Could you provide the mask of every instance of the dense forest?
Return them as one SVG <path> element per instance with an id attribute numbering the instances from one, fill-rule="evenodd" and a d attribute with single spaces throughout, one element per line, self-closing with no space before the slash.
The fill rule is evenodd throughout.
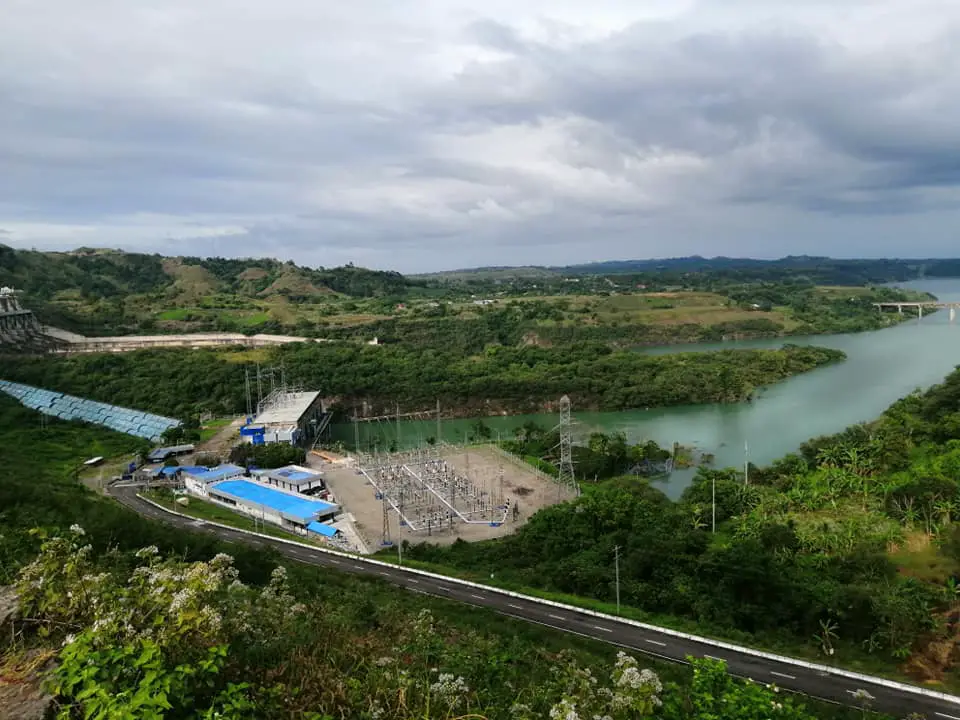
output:
<path id="1" fill-rule="evenodd" d="M 394 408 L 397 402 L 413 411 L 432 407 L 437 399 L 466 416 L 499 412 L 519 413 L 549 407 L 567 393 L 578 408 L 608 410 L 748 400 L 758 388 L 845 358 L 842 352 L 824 348 L 788 345 L 778 350 L 737 350 L 671 355 L 654 355 L 612 350 L 601 344 L 583 344 L 573 348 L 493 347 L 478 356 L 465 357 L 454 351 L 413 351 L 400 346 L 374 347 L 357 344 L 322 344 L 286 345 L 269 352 L 270 363 L 284 366 L 287 377 L 336 401 L 345 412 L 366 401 L 374 413 L 378 407 Z M 186 352 L 173 349 L 112 354 L 9 360 L 2 374 L 5 379 L 183 419 L 205 410 L 219 414 L 239 414 L 245 410 L 244 375 L 243 350 L 201 350 Z"/>
<path id="2" fill-rule="evenodd" d="M 722 663 L 700 659 L 690 668 L 615 653 L 608 645 L 557 633 L 482 610 L 409 593 L 380 582 L 290 563 L 283 569 L 268 549 L 221 544 L 207 536 L 165 528 L 87 490 L 74 479 L 76 468 L 90 455 L 136 453 L 140 441 L 92 426 L 52 420 L 41 430 L 38 415 L 0 396 L 0 442 L 8 470 L 0 478 L 0 584 L 14 584 L 19 591 L 20 620 L 0 619 L 0 673 L 17 681 L 12 697 L 0 683 L 0 704 L 23 697 L 21 689 L 37 685 L 46 672 L 58 717 L 254 720 L 489 718 L 587 717 L 728 720 L 775 717 L 790 720 L 852 720 L 873 714 L 783 696 L 775 687 L 742 683 L 727 675 Z"/>
<path id="3" fill-rule="evenodd" d="M 541 511 L 516 534 L 498 541 L 442 547 L 423 544 L 409 548 L 408 557 L 485 575 L 493 571 L 505 582 L 606 601 L 614 599 L 613 547 L 619 545 L 621 594 L 624 604 L 669 622 L 690 621 L 728 637 L 857 663 L 897 665 L 917 679 L 954 681 L 960 623 L 957 587 L 960 563 L 960 369 L 940 385 L 897 402 L 877 421 L 806 442 L 800 450 L 765 468 L 751 468 L 749 485 L 738 471 L 700 469 L 693 484 L 675 504 L 643 480 L 620 478 L 586 488 L 580 500 Z M 716 533 L 712 527 L 712 493 L 716 489 Z"/>

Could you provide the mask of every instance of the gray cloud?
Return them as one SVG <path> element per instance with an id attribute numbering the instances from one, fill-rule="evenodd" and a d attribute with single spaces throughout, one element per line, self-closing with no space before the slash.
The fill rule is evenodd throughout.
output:
<path id="1" fill-rule="evenodd" d="M 960 8 L 943 0 L 814 3 L 629 1 L 625 0 L 425 3 L 415 20 L 384 0 L 349 5 L 291 0 L 121 5 L 105 0 L 89 0 L 81 17 L 63 0 L 13 1 L 0 28 L 0 169 L 0 224 L 14 245 L 58 248 L 99 244 L 165 252 L 275 255 L 326 266 L 347 261 L 411 271 L 480 264 L 554 263 L 688 253 L 775 256 L 789 253 L 904 254 L 897 233 L 910 232 L 917 255 L 953 254 L 949 229 L 960 209 L 960 58 L 951 50 L 960 28 Z"/>

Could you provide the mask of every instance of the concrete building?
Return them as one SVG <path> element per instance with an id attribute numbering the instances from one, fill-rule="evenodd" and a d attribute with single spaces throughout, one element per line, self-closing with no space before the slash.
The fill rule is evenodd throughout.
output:
<path id="1" fill-rule="evenodd" d="M 255 444 L 286 443 L 307 447 L 329 426 L 330 415 L 325 413 L 319 391 L 289 392 L 278 390 L 273 392 L 261 403 L 256 416 L 246 425 L 241 428 L 240 435 L 244 442 Z"/>
<path id="2" fill-rule="evenodd" d="M 253 518 L 304 534 L 314 532 L 325 537 L 334 537 L 329 531 L 330 526 L 324 525 L 323 521 L 333 518 L 341 509 L 335 504 L 309 498 L 297 493 L 285 491 L 245 479 L 233 479 L 213 483 L 207 488 L 209 499 Z"/>
<path id="3" fill-rule="evenodd" d="M 200 466 L 189 466 L 180 468 L 181 477 L 185 488 L 189 493 L 205 498 L 209 497 L 209 489 L 212 484 L 222 481 L 245 476 L 245 468 L 230 464 L 223 464 L 212 468 Z"/>
<path id="4" fill-rule="evenodd" d="M 260 483 L 277 487 L 286 491 L 304 494 L 321 495 L 326 488 L 322 473 L 297 465 L 292 465 L 281 468 L 264 470 L 256 470 L 251 473 Z"/>

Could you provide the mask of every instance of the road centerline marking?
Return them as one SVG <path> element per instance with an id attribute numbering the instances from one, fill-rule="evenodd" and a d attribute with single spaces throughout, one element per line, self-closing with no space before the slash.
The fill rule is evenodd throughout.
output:
<path id="1" fill-rule="evenodd" d="M 471 594 L 470 596 L 476 599 L 480 599 L 481 600 L 485 599 L 484 597 L 476 594 Z"/>
<path id="2" fill-rule="evenodd" d="M 643 639 L 648 643 L 653 644 L 662 647 L 666 647 L 666 643 L 661 642 L 659 641 L 648 639 Z"/>
<path id="3" fill-rule="evenodd" d="M 595 625 L 591 627 L 595 628 L 594 629 L 611 633 L 615 632 L 612 629 L 600 626 Z"/>
<path id="4" fill-rule="evenodd" d="M 776 676 L 792 680 L 796 680 L 796 677 L 791 675 L 770 670 L 770 674 Z"/>
<path id="5" fill-rule="evenodd" d="M 564 620 L 565 618 L 561 616 L 553 614 L 548 614 L 549 617 L 555 619 L 560 620 Z"/>

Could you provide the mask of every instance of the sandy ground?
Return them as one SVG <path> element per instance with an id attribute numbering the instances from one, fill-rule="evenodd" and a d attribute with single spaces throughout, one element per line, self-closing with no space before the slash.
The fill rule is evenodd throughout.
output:
<path id="1" fill-rule="evenodd" d="M 573 497 L 570 491 L 558 492 L 558 486 L 551 479 L 542 477 L 519 462 L 514 463 L 501 459 L 494 448 L 473 448 L 469 450 L 455 449 L 446 452 L 444 459 L 480 487 L 493 488 L 501 465 L 504 472 L 504 496 L 519 508 L 516 521 L 511 512 L 506 523 L 498 527 L 482 524 L 468 525 L 461 522 L 454 523 L 452 528 L 433 529 L 429 535 L 426 531 L 413 532 L 406 528 L 399 528 L 397 514 L 391 510 L 389 517 L 391 538 L 396 543 L 401 530 L 403 539 L 412 543 L 427 542 L 450 544 L 459 539 L 474 541 L 495 538 L 513 533 L 539 509 Z M 372 550 L 380 546 L 383 522 L 382 503 L 375 496 L 375 489 L 363 475 L 359 474 L 349 461 L 331 463 L 311 454 L 308 461 L 311 466 L 324 472 L 327 483 L 336 500 L 345 510 L 354 516 L 357 529 Z"/>

